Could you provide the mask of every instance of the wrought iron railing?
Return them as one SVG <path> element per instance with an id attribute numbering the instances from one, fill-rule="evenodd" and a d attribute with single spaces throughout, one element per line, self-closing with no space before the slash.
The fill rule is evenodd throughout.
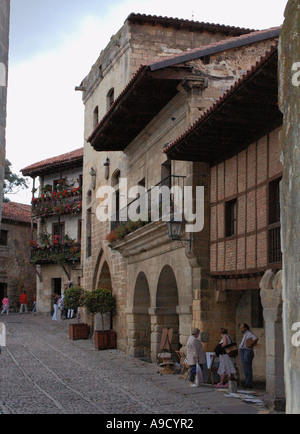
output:
<path id="1" fill-rule="evenodd" d="M 181 199 L 183 207 L 184 197 L 184 187 L 186 177 L 182 176 L 170 175 L 154 186 L 150 189 L 144 194 L 137 198 L 133 200 L 124 208 L 123 208 L 111 217 L 111 231 L 113 231 L 120 226 L 123 226 L 130 222 L 129 213 L 129 208 L 133 206 L 138 201 L 142 202 L 147 203 L 147 207 L 142 210 L 140 205 L 137 208 L 142 220 L 145 222 L 151 222 L 151 214 L 153 210 L 153 203 L 151 200 L 151 194 L 154 188 L 160 188 L 164 186 L 169 188 L 174 187 L 180 187 L 182 192 L 182 197 Z M 160 218 L 162 218 L 163 206 L 163 198 L 161 194 L 159 197 L 159 203 L 154 205 L 158 208 L 157 212 L 159 212 Z M 170 198 L 171 212 L 174 202 L 174 195 L 170 194 Z"/>
<path id="2" fill-rule="evenodd" d="M 81 213 L 82 209 L 82 195 L 80 190 L 75 193 L 69 192 L 64 196 L 63 193 L 55 195 L 54 197 L 50 196 L 35 198 L 32 201 L 32 218 L 35 219 L 57 215 L 73 214 L 77 214 Z"/>
<path id="3" fill-rule="evenodd" d="M 277 227 L 271 227 L 269 230 L 269 264 L 281 263 L 282 262 L 281 241 L 281 229 L 280 225 L 275 226 Z"/>
<path id="4" fill-rule="evenodd" d="M 79 262 L 81 254 L 81 242 L 74 242 L 72 243 L 64 243 L 53 245 L 38 245 L 34 247 L 31 247 L 31 262 L 38 265 L 40 264 L 51 263 Z"/>

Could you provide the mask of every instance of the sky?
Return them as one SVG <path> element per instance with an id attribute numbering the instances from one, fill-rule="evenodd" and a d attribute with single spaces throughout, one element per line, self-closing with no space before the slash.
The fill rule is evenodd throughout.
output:
<path id="1" fill-rule="evenodd" d="M 113 35 L 119 30 L 131 12 L 180 18 L 257 29 L 264 29 L 277 26 L 283 23 L 283 15 L 287 0 L 210 0 L 163 0 L 11 0 L 10 48 L 7 133 L 7 158 L 11 161 L 14 172 L 19 173 L 20 169 L 44 159 L 80 148 L 84 142 L 83 128 L 84 124 L 84 110 L 80 92 L 75 92 L 75 88 L 89 72 L 92 66 Z M 8 197 L 13 201 L 30 203 L 31 193 L 29 189 Z"/>

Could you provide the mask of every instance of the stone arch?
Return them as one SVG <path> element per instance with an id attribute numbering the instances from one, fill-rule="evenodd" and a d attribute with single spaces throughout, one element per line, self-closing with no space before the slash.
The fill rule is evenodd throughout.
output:
<path id="1" fill-rule="evenodd" d="M 98 279 L 99 274 L 100 264 L 104 253 L 103 249 L 101 249 L 99 254 L 97 258 L 94 270 L 93 279 L 93 285 L 92 290 L 95 290 L 98 284 L 99 277 Z"/>
<path id="2" fill-rule="evenodd" d="M 179 293 L 176 276 L 172 267 L 168 265 L 165 265 L 160 273 L 157 286 L 155 315 L 152 316 L 152 351 L 157 354 L 160 350 L 163 328 L 173 328 L 172 349 L 173 351 L 178 349 L 179 343 L 179 317 L 177 310 L 179 303 Z M 155 354 L 152 354 L 152 358 L 155 358 Z"/>
<path id="3" fill-rule="evenodd" d="M 95 289 L 102 288 L 112 291 L 112 281 L 111 277 L 110 268 L 107 261 L 103 255 L 103 250 L 101 257 L 99 255 L 99 261 L 98 270 Z M 113 330 L 113 315 L 109 314 L 104 314 L 104 320 L 105 330 Z M 101 330 L 98 328 L 103 326 L 99 322 L 102 321 L 101 315 L 97 314 L 95 316 L 95 328 Z"/>
<path id="4" fill-rule="evenodd" d="M 150 359 L 151 353 L 151 319 L 149 314 L 150 302 L 150 290 L 148 280 L 144 272 L 140 272 L 137 277 L 134 288 L 132 314 L 129 331 L 129 339 L 130 353 L 135 357 L 146 359 Z"/>
<path id="5" fill-rule="evenodd" d="M 102 264 L 101 270 L 98 281 L 98 283 L 97 287 L 100 287 L 112 291 L 112 283 L 110 270 L 108 265 L 107 261 L 104 261 L 103 266 Z"/>

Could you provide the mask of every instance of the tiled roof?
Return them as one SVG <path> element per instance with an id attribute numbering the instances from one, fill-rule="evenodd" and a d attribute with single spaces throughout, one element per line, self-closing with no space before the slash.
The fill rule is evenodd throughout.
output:
<path id="1" fill-rule="evenodd" d="M 274 38 L 279 37 L 280 33 L 283 27 L 281 26 L 259 31 L 253 31 L 252 33 L 243 35 L 241 36 L 224 39 L 220 41 L 209 44 L 209 45 L 190 50 L 168 58 L 161 61 L 156 61 L 151 64 L 151 70 L 153 71 L 168 66 L 176 65 L 176 64 L 184 62 L 203 57 L 231 49 L 236 48 L 265 40 Z"/>
<path id="2" fill-rule="evenodd" d="M 106 122 L 115 110 L 118 105 L 123 98 L 143 76 L 147 70 L 155 71 L 165 67 L 174 65 L 198 58 L 205 57 L 210 54 L 216 53 L 251 44 L 260 41 L 278 37 L 281 31 L 282 26 L 274 28 L 260 31 L 256 31 L 250 34 L 231 38 L 207 45 L 200 48 L 183 53 L 179 55 L 168 58 L 162 61 L 152 61 L 141 65 L 129 82 L 113 103 L 110 108 L 96 127 L 88 139 L 87 142 L 91 143 Z"/>
<path id="3" fill-rule="evenodd" d="M 2 220 L 3 222 L 8 221 L 13 222 L 26 223 L 30 224 L 31 222 L 31 206 L 29 205 L 18 203 L 12 202 L 8 202 L 10 203 L 3 203 L 2 206 Z"/>
<path id="4" fill-rule="evenodd" d="M 164 25 L 178 27 L 182 28 L 186 27 L 190 29 L 200 29 L 198 30 L 217 32 L 235 35 L 238 35 L 252 32 L 254 30 L 221 24 L 217 24 L 177 18 L 159 16 L 142 14 L 137 14 L 133 13 L 129 15 L 126 21 L 141 23 L 159 24 Z"/>
<path id="5" fill-rule="evenodd" d="M 200 128 L 201 125 L 205 123 L 208 119 L 212 115 L 228 101 L 231 97 L 233 95 L 258 71 L 259 71 L 266 62 L 273 56 L 277 53 L 277 48 L 278 44 L 276 43 L 254 66 L 248 71 L 220 98 L 193 123 L 183 134 L 170 143 L 164 147 L 163 151 L 170 156 L 174 149 L 180 144 L 185 142 L 188 138 L 191 135 Z"/>
<path id="6" fill-rule="evenodd" d="M 54 157 L 35 163 L 21 170 L 24 176 L 36 176 L 42 171 L 53 168 L 54 169 L 62 165 L 66 165 L 75 161 L 83 160 L 83 147 L 68 153 L 63 154 L 59 156 Z"/>

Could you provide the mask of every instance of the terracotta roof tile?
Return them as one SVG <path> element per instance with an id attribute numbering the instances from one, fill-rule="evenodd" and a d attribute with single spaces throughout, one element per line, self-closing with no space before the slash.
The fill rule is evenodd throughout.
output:
<path id="1" fill-rule="evenodd" d="M 225 94 L 221 97 L 207 110 L 180 136 L 170 143 L 164 147 L 163 151 L 168 154 L 174 147 L 184 140 L 195 130 L 219 107 L 235 92 L 246 82 L 248 78 L 258 71 L 263 65 L 277 50 L 278 44 L 274 44 L 272 48 L 249 70 L 233 85 L 225 92 Z"/>
<path id="2" fill-rule="evenodd" d="M 190 50 L 181 53 L 171 57 L 169 57 L 161 61 L 156 61 L 149 63 L 151 70 L 156 70 L 164 67 L 173 65 L 194 59 L 206 56 L 208 51 L 212 54 L 221 52 L 229 49 L 236 48 L 253 43 L 257 41 L 270 39 L 278 37 L 282 29 L 282 26 L 272 28 L 258 31 L 254 31 L 248 34 L 243 35 L 220 40 L 221 41 L 216 42 Z"/>
<path id="3" fill-rule="evenodd" d="M 255 31 L 249 34 L 222 40 L 190 51 L 184 52 L 178 55 L 166 58 L 162 61 L 155 60 L 142 64 L 122 91 L 118 96 L 105 115 L 88 138 L 86 142 L 90 142 L 97 136 L 98 132 L 127 92 L 131 92 L 129 91 L 136 81 L 140 79 L 147 69 L 154 71 L 163 68 L 163 67 L 175 65 L 182 62 L 206 56 L 208 51 L 212 50 L 216 52 L 221 52 L 227 50 L 228 44 L 234 45 L 229 49 L 253 43 L 256 39 L 261 40 L 278 37 L 283 26 L 280 26 L 269 29 L 260 31 Z"/>
<path id="4" fill-rule="evenodd" d="M 169 26 L 194 28 L 195 29 L 204 30 L 229 34 L 240 34 L 249 33 L 255 30 L 220 24 L 210 23 L 184 19 L 180 18 L 165 17 L 161 16 L 141 14 L 132 13 L 128 17 L 126 21 L 142 23 L 156 23 Z"/>
<path id="5" fill-rule="evenodd" d="M 31 165 L 21 170 L 24 176 L 30 176 L 36 174 L 40 171 L 44 169 L 50 168 L 53 166 L 57 166 L 61 164 L 66 164 L 73 161 L 83 159 L 83 148 L 78 149 L 71 152 L 67 153 L 38 162 Z"/>
<path id="6" fill-rule="evenodd" d="M 31 223 L 31 206 L 29 205 L 18 203 L 12 202 L 8 202 L 10 203 L 3 203 L 2 208 L 2 220 L 3 222 L 7 221 L 14 222 L 27 223 Z"/>

